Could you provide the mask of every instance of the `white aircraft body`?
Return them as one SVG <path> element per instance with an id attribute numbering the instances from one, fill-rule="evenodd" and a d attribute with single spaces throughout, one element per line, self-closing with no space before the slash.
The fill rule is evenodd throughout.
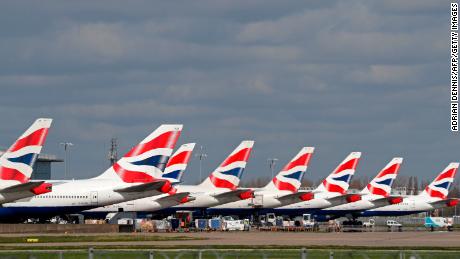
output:
<path id="1" fill-rule="evenodd" d="M 170 181 L 160 179 L 165 166 L 180 135 L 183 125 L 162 125 L 132 149 L 102 174 L 94 178 L 81 180 L 63 181 L 62 183 L 54 182 L 52 191 L 48 193 L 10 203 L 3 204 L 0 210 L 0 219 L 4 221 L 13 220 L 18 221 L 22 219 L 32 217 L 41 218 L 74 213 L 89 209 L 107 205 L 169 192 L 172 187 Z"/>

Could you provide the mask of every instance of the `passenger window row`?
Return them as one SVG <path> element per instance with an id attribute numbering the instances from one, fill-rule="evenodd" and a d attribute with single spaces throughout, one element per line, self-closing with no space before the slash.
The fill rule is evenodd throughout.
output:
<path id="1" fill-rule="evenodd" d="M 39 195 L 34 197 L 39 198 L 85 198 L 85 199 L 89 197 L 87 196 L 76 196 L 60 195 Z"/>

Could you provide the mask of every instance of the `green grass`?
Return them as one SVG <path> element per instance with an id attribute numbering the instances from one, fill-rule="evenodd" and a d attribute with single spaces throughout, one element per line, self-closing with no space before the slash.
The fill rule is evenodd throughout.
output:
<path id="1" fill-rule="evenodd" d="M 251 259 L 267 257 L 273 259 L 281 259 L 300 258 L 300 250 L 284 249 L 286 250 L 228 250 L 206 251 L 202 252 L 202 258 L 205 259 L 217 258 L 218 256 L 222 258 L 238 258 Z M 392 250 L 332 250 L 334 254 L 334 258 L 346 259 L 365 258 L 375 259 L 379 258 L 400 258 L 400 251 Z M 113 259 L 132 258 L 148 258 L 149 251 L 109 251 L 111 250 L 101 251 L 95 250 L 94 254 L 94 258 L 109 258 Z M 403 258 L 409 258 L 412 254 L 419 258 L 441 258 L 459 258 L 460 252 L 444 251 L 418 251 L 405 250 L 403 253 Z M 31 252 L 0 252 L 0 257 L 21 258 L 29 258 L 33 256 L 38 259 L 44 259 L 59 258 L 59 252 L 39 251 Z M 198 251 L 185 251 L 154 251 L 154 258 L 173 258 L 177 256 L 184 259 L 191 258 L 198 258 Z M 331 250 L 311 249 L 307 251 L 307 258 L 329 258 Z M 66 251 L 62 253 L 62 258 L 69 259 L 88 258 L 88 251 Z"/>
<path id="2" fill-rule="evenodd" d="M 320 250 L 330 250 L 345 251 L 349 250 L 358 251 L 379 251 L 377 250 L 388 251 L 392 250 L 395 251 L 405 250 L 418 251 L 435 251 L 459 253 L 459 259 L 460 257 L 460 247 L 398 247 L 380 247 L 358 246 L 354 247 L 346 246 L 280 246 L 273 245 L 261 246 L 255 246 L 249 245 L 245 246 L 239 245 L 214 245 L 210 246 L 182 245 L 177 243 L 170 245 L 140 244 L 118 245 L 100 245 L 96 244 L 72 246 L 66 245 L 57 245 L 35 246 L 30 245 L 14 246 L 6 244 L 0 246 L 0 253 L 13 250 L 16 251 L 35 251 L 58 250 L 87 250 L 90 246 L 96 250 L 148 250 L 153 249 L 158 251 L 175 250 L 181 250 L 185 249 L 194 250 L 200 249 L 221 250 L 277 250 L 284 251 L 295 250 L 299 251 L 305 247 L 309 250 L 313 251 Z"/>
<path id="3" fill-rule="evenodd" d="M 32 235 L 28 236 L 16 236 L 12 237 L 0 236 L 0 244 L 23 243 L 27 243 L 27 239 L 38 239 L 38 243 L 45 243 L 78 242 L 109 242 L 132 241 L 171 241 L 194 240 L 202 240 L 205 238 L 198 238 L 183 236 L 166 236 L 144 235 L 117 235 L 83 236 L 62 235 L 58 236 L 43 236 Z"/>

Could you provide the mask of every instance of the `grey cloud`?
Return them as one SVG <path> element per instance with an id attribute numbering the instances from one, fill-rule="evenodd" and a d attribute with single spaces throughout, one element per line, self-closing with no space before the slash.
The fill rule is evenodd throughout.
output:
<path id="1" fill-rule="evenodd" d="M 209 156 L 204 165 L 206 170 L 212 170 L 241 139 L 256 139 L 256 146 L 246 174 L 248 178 L 268 175 L 266 158 L 276 156 L 282 164 L 304 145 L 313 145 L 317 147 L 308 176 L 317 180 L 332 169 L 350 151 L 364 151 L 359 173 L 370 177 L 394 155 L 406 156 L 402 174 L 431 177 L 450 160 L 456 160 L 457 137 L 449 132 L 448 79 L 448 2 L 374 1 L 197 1 L 162 2 L 140 1 L 80 1 L 76 2 L 42 1 L 25 6 L 18 2 L 5 2 L 0 11 L 0 87 L 2 91 L 0 116 L 9 122 L 0 127 L 1 145 L 8 145 L 25 126 L 37 116 L 54 116 L 55 122 L 45 151 L 63 155 L 58 143 L 63 140 L 70 140 L 76 143 L 71 156 L 71 172 L 74 177 L 92 177 L 109 165 L 106 156 L 109 138 L 119 137 L 121 154 L 161 123 L 185 123 L 181 142 L 195 141 L 204 146 Z M 185 179 L 191 183 L 197 179 L 197 162 L 193 160 Z M 55 176 L 60 177 L 61 168 L 57 166 Z"/>

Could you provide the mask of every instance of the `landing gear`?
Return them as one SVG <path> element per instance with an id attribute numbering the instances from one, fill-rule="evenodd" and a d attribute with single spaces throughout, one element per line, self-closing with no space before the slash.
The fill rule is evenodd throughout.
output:
<path id="1" fill-rule="evenodd" d="M 352 218 L 352 219 L 345 221 L 342 224 L 342 228 L 343 232 L 362 232 L 363 230 L 363 223 L 362 221 L 358 221 L 356 218 Z"/>

